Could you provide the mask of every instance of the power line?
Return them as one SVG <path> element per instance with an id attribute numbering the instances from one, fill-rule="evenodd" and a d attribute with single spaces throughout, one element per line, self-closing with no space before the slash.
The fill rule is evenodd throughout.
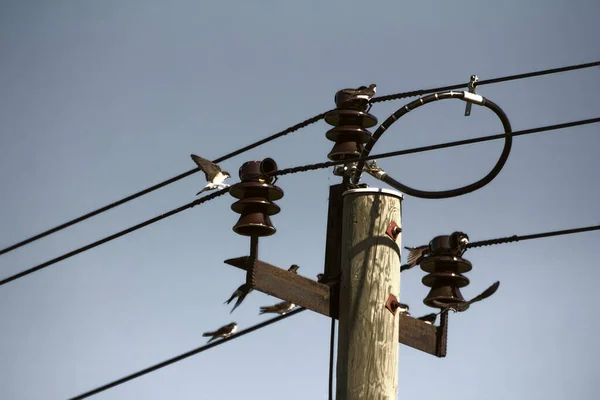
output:
<path id="1" fill-rule="evenodd" d="M 499 77 L 486 80 L 480 80 L 475 83 L 475 86 L 479 86 L 504 82 L 535 77 L 546 75 L 583 69 L 600 66 L 600 61 L 574 65 L 557 68 L 536 71 L 534 72 Z M 460 83 L 458 84 L 435 88 L 389 95 L 384 96 L 380 96 L 371 100 L 372 103 L 394 100 L 409 97 L 415 97 L 442 91 L 454 90 L 464 88 L 468 86 L 468 83 Z"/>
<path id="2" fill-rule="evenodd" d="M 467 245 L 467 248 L 472 248 L 486 246 L 509 243 L 513 242 L 536 239 L 545 238 L 555 236 L 566 235 L 585 232 L 591 231 L 600 230 L 600 225 L 591 226 L 557 231 L 544 232 L 536 234 L 524 235 L 521 236 L 515 235 L 508 237 L 486 240 L 482 241 L 472 242 Z"/>
<path id="3" fill-rule="evenodd" d="M 182 206 L 141 223 L 89 244 L 50 260 L 31 268 L 11 276 L 0 281 L 0 286 L 30 274 L 83 252 L 91 249 L 120 237 L 166 218 L 193 207 L 213 199 L 228 192 L 228 188 L 225 188 Z"/>
<path id="4" fill-rule="evenodd" d="M 102 207 L 55 227 L 5 248 L 0 250 L 0 255 L 7 253 L 21 247 L 83 221 L 140 197 L 170 184 L 178 181 L 199 171 L 198 167 L 190 170 Z M 545 75 L 559 73 L 600 66 L 600 61 L 532 72 L 528 73 L 513 75 L 478 81 L 475 86 L 491 84 L 535 77 Z M 315 123 L 324 118 L 329 111 L 326 111 L 275 134 L 216 159 L 212 161 L 217 163 L 228 159 L 276 139 Z M 441 91 L 460 89 L 468 86 L 468 82 L 448 86 L 405 92 L 373 98 L 370 102 L 374 103 L 424 95 Z"/>
<path id="5" fill-rule="evenodd" d="M 495 140 L 502 139 L 505 137 L 505 133 L 443 143 L 434 145 L 424 146 L 408 149 L 355 158 L 341 161 L 330 161 L 295 167 L 288 168 L 276 171 L 273 175 L 283 175 L 326 168 L 337 165 L 352 163 L 359 161 L 365 161 L 393 157 L 436 150 Z M 580 120 L 517 131 L 512 132 L 513 137 L 526 135 L 578 126 L 600 122 L 600 117 L 583 120 Z"/>
<path id="6" fill-rule="evenodd" d="M 168 185 L 178 181 L 199 171 L 199 168 L 195 168 L 140 191 L 83 215 L 67 222 L 45 231 L 1 250 L 0 255 L 4 254 L 59 231 L 116 207 Z M 216 159 L 212 161 L 216 163 L 221 162 L 264 144 L 310 125 L 324 118 L 327 112 L 315 116 L 277 133 L 232 152 Z"/>
<path id="7" fill-rule="evenodd" d="M 140 229 L 151 224 L 222 195 L 226 193 L 229 189 L 223 189 L 219 191 L 192 202 L 109 236 L 60 256 L 4 279 L 0 281 L 0 286 L 25 276 L 76 255 Z M 366 157 L 340 161 L 331 161 L 283 169 L 276 171 L 273 175 L 279 176 L 308 171 L 327 168 L 337 165 L 345 164 L 362 160 L 379 159 L 423 152 L 487 141 L 495 140 L 503 138 L 504 134 L 494 135 L 421 147 L 373 155 Z M 600 118 L 592 118 L 594 119 L 581 120 L 518 131 L 513 132 L 513 137 L 565 128 L 600 122 Z"/>
<path id="8" fill-rule="evenodd" d="M 80 400 L 86 398 L 127 382 L 202 352 L 209 349 L 225 343 L 284 319 L 307 309 L 300 307 L 284 315 L 276 317 L 241 331 L 234 335 L 216 342 L 205 345 L 169 359 L 124 377 L 77 396 L 68 400 Z M 554 236 L 565 235 L 600 230 L 600 225 L 591 226 L 564 230 L 539 233 L 519 236 L 515 235 L 508 237 L 487 240 L 469 243 L 467 246 L 469 248 L 514 242 L 519 241 L 544 238 Z M 330 347 L 330 356 L 329 393 L 331 397 L 332 370 L 333 360 L 333 346 L 335 319 L 332 319 L 332 333 Z"/>
<path id="9" fill-rule="evenodd" d="M 69 399 L 70 400 L 81 400 L 132 380 L 172 364 L 183 360 L 187 358 L 228 342 L 282 320 L 297 314 L 307 309 L 300 307 L 284 315 L 279 316 L 250 327 L 237 333 L 227 338 L 222 339 L 217 342 L 210 343 L 174 357 L 119 379 L 77 396 Z"/>

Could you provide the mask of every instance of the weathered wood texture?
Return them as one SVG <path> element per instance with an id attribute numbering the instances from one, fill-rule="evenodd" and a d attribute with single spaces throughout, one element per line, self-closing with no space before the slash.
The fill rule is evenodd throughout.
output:
<path id="1" fill-rule="evenodd" d="M 398 192 L 386 191 L 379 189 L 356 189 L 345 192 L 343 206 L 342 254 L 341 258 L 342 278 L 340 288 L 339 326 L 336 400 L 397 400 L 397 393 L 399 313 L 395 316 L 384 307 L 390 293 L 400 299 L 400 234 L 396 242 L 385 233 L 389 223 L 393 220 L 401 227 L 401 196 Z"/>
<path id="2" fill-rule="evenodd" d="M 331 316 L 331 290 L 329 286 L 277 267 L 259 260 L 255 260 L 254 273 L 255 289 L 262 292 L 293 303 L 326 316 Z M 226 263 L 241 269 L 245 269 L 248 257 L 240 257 L 223 261 Z"/>

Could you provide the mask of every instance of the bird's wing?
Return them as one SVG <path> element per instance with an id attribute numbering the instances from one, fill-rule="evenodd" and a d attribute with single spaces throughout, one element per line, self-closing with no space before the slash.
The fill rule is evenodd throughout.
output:
<path id="1" fill-rule="evenodd" d="M 467 302 L 470 304 L 483 300 L 489 297 L 494 294 L 497 290 L 499 286 L 500 282 L 498 281 L 485 290 L 480 294 L 469 301 Z"/>
<path id="2" fill-rule="evenodd" d="M 216 332 L 217 331 L 212 331 L 214 332 L 207 332 L 203 333 L 202 337 L 203 335 L 203 337 L 214 336 Z"/>
<path id="3" fill-rule="evenodd" d="M 428 244 L 423 246 L 415 247 L 416 248 L 405 247 L 409 252 L 407 259 L 407 264 L 410 265 L 415 265 L 424 254 L 429 248 Z"/>
<path id="4" fill-rule="evenodd" d="M 232 327 L 229 324 L 218 329 L 213 335 L 222 335 L 226 334 L 230 332 Z"/>
<path id="5" fill-rule="evenodd" d="M 434 313 L 430 313 L 430 314 L 425 315 L 418 318 L 417 318 L 418 320 L 427 321 L 431 321 L 432 323 L 436 320 L 437 316 L 438 315 Z"/>
<path id="6" fill-rule="evenodd" d="M 208 182 L 212 181 L 212 180 L 217 173 L 221 171 L 220 167 L 212 162 L 196 155 L 191 153 L 191 158 L 204 173 L 205 177 Z"/>

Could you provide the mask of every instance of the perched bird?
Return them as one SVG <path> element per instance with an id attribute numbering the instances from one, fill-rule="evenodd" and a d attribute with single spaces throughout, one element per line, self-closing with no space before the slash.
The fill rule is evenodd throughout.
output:
<path id="1" fill-rule="evenodd" d="M 231 296 L 224 304 L 229 304 L 233 299 L 237 297 L 237 301 L 234 306 L 230 312 L 231 313 L 240 305 L 248 294 L 253 290 L 252 286 L 248 283 L 243 284 L 237 288 Z"/>
<path id="2" fill-rule="evenodd" d="M 284 301 L 271 306 L 267 306 L 261 307 L 260 308 L 259 316 L 265 313 L 276 313 L 282 315 L 283 315 L 290 311 L 294 308 L 296 307 L 296 305 L 290 302 Z"/>
<path id="3" fill-rule="evenodd" d="M 215 331 L 211 332 L 207 332 L 203 333 L 202 337 L 207 337 L 211 336 L 207 343 L 209 343 L 213 340 L 217 339 L 218 338 L 226 338 L 230 336 L 236 332 L 237 330 L 237 324 L 234 322 L 231 323 L 222 327 Z"/>
<path id="4" fill-rule="evenodd" d="M 457 255 L 462 256 L 466 250 L 466 247 L 469 242 L 469 238 L 467 234 L 462 232 L 454 232 L 450 235 L 449 242 L 450 240 L 450 245 L 456 256 Z"/>
<path id="5" fill-rule="evenodd" d="M 454 303 L 448 304 L 442 303 L 436 300 L 432 301 L 432 304 L 438 307 L 442 308 L 442 312 L 448 311 L 459 312 L 464 312 L 469 308 L 471 304 L 478 302 L 487 298 L 493 295 L 497 290 L 501 282 L 497 281 L 489 287 L 480 294 L 472 299 L 463 303 Z"/>
<path id="6" fill-rule="evenodd" d="M 341 276 L 341 271 L 340 273 L 333 277 L 327 277 L 323 274 L 321 273 L 317 275 L 317 282 L 325 284 L 331 282 L 337 282 Z"/>
<path id="7" fill-rule="evenodd" d="M 398 307 L 397 310 L 400 314 L 408 316 L 410 316 L 409 309 L 409 305 L 402 303 L 397 303 Z"/>
<path id="8" fill-rule="evenodd" d="M 349 88 L 340 90 L 335 94 L 334 100 L 338 108 L 344 108 L 348 107 L 353 108 L 357 107 L 362 108 L 366 107 L 366 106 L 374 95 L 376 94 L 376 85 L 372 83 L 369 87 L 361 86 L 355 89 L 353 88 Z"/>
<path id="9" fill-rule="evenodd" d="M 290 272 L 298 274 L 297 273 L 298 268 L 299 270 L 299 266 L 295 264 L 294 264 L 287 270 Z"/>
<path id="10" fill-rule="evenodd" d="M 417 319 L 422 321 L 428 324 L 433 325 L 439 313 L 431 313 L 418 318 Z"/>
<path id="11" fill-rule="evenodd" d="M 420 264 L 423 259 L 431 254 L 431 249 L 429 245 L 424 245 L 417 247 L 405 247 L 405 249 L 409 250 L 409 254 L 407 258 L 407 263 L 401 266 L 400 272 L 402 272 Z M 459 256 L 463 255 L 469 242 L 468 234 L 456 231 L 449 235 L 450 253 Z"/>
<path id="12" fill-rule="evenodd" d="M 231 176 L 228 172 L 222 171 L 220 167 L 214 163 L 210 161 L 193 154 L 191 154 L 191 158 L 204 173 L 207 181 L 207 185 L 200 191 L 196 194 L 198 195 L 207 190 L 212 190 L 220 187 L 222 188 L 230 186 L 224 183 L 225 179 Z"/>
<path id="13" fill-rule="evenodd" d="M 424 245 L 417 247 L 405 247 L 409 252 L 407 259 L 407 263 L 401 266 L 400 271 L 402 272 L 411 268 L 419 264 L 423 258 L 429 255 L 430 251 L 430 245 Z"/>

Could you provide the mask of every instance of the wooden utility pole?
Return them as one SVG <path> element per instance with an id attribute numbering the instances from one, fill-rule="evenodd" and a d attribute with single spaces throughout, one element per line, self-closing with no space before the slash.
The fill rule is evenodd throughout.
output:
<path id="1" fill-rule="evenodd" d="M 394 230 L 394 223 L 401 228 L 401 206 L 402 194 L 391 190 L 371 188 L 347 190 L 343 195 L 343 212 L 341 252 L 342 279 L 340 289 L 336 400 L 397 400 L 398 348 L 399 314 L 395 315 L 386 308 L 386 303 L 391 293 L 399 300 L 400 284 L 400 229 L 395 228 L 396 235 L 386 233 Z"/>

